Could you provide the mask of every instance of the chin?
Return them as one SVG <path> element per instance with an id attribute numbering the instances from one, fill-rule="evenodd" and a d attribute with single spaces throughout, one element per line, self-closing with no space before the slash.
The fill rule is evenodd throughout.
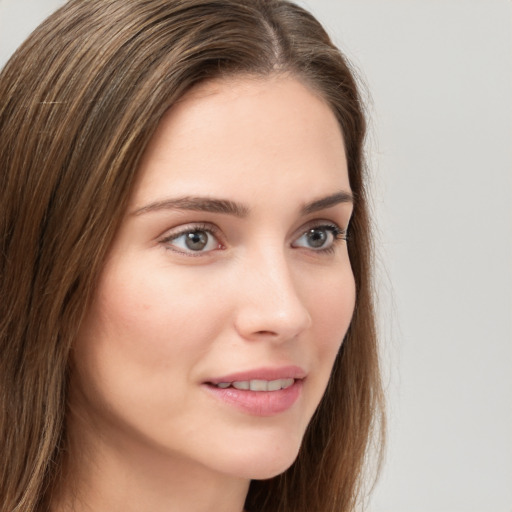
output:
<path id="1" fill-rule="evenodd" d="M 293 442 L 289 439 L 278 445 L 269 444 L 268 446 L 263 446 L 254 444 L 249 450 L 240 451 L 237 458 L 231 462 L 234 464 L 229 468 L 228 472 L 242 478 L 252 480 L 263 480 L 272 478 L 286 471 L 296 460 L 301 444 L 300 442 Z"/>
<path id="2" fill-rule="evenodd" d="M 253 469 L 248 476 L 249 479 L 254 480 L 265 480 L 270 479 L 279 475 L 283 473 L 288 469 L 289 469 L 296 459 L 297 453 L 294 457 L 285 461 L 279 461 L 275 463 L 264 465 L 260 467 Z"/>

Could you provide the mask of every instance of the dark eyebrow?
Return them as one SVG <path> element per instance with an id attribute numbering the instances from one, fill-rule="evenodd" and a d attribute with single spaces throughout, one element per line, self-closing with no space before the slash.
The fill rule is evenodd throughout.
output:
<path id="1" fill-rule="evenodd" d="M 135 210 L 131 215 L 140 215 L 150 212 L 168 209 L 177 210 L 187 210 L 226 214 L 241 218 L 247 217 L 249 213 L 249 208 L 243 205 L 230 200 L 218 199 L 191 196 L 181 197 L 182 198 L 168 199 L 154 202 Z M 311 202 L 304 205 L 301 210 L 302 215 L 310 214 L 314 212 L 332 207 L 340 203 L 353 203 L 353 197 L 350 192 L 342 191 L 331 195 Z"/>
<path id="2" fill-rule="evenodd" d="M 231 215 L 241 218 L 246 217 L 250 210 L 245 206 L 229 200 L 190 196 L 180 198 L 163 200 L 154 202 L 135 210 L 131 215 L 139 215 L 155 211 L 168 209 L 177 210 L 185 210 L 209 212 Z"/>
<path id="3" fill-rule="evenodd" d="M 303 206 L 302 210 L 302 214 L 305 215 L 309 214 L 325 209 L 329 208 L 341 203 L 354 203 L 354 198 L 352 193 L 345 191 L 341 191 L 332 195 L 310 202 Z"/>

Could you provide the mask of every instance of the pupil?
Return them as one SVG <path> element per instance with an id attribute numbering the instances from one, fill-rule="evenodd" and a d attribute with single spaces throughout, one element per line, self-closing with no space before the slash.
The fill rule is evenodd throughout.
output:
<path id="1" fill-rule="evenodd" d="M 204 249 L 207 244 L 208 240 L 207 233 L 200 231 L 197 231 L 186 234 L 186 246 L 190 249 L 195 251 Z"/>
<path id="2" fill-rule="evenodd" d="M 320 230 L 316 229 L 311 229 L 308 234 L 309 242 L 311 246 L 317 248 L 322 247 L 325 243 L 327 239 L 327 235 L 325 231 Z"/>

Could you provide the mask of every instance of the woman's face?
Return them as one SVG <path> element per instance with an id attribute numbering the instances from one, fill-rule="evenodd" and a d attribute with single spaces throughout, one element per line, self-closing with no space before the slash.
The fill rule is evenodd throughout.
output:
<path id="1" fill-rule="evenodd" d="M 344 238 L 353 209 L 342 135 L 333 113 L 323 101 L 294 78 L 276 77 L 268 79 L 237 79 L 210 82 L 194 89 L 165 115 L 144 156 L 130 206 L 110 250 L 99 283 L 96 296 L 76 344 L 73 359 L 72 410 L 120 458 L 142 451 L 165 459 L 243 478 L 268 478 L 285 470 L 294 461 L 306 428 L 324 392 L 336 356 L 350 322 L 355 302 L 354 281 Z"/>

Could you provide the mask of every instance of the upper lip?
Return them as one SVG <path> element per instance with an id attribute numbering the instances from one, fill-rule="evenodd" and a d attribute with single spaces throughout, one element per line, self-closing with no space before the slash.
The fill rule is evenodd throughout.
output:
<path id="1" fill-rule="evenodd" d="M 238 382 L 256 380 L 262 380 L 271 381 L 281 379 L 303 379 L 307 376 L 305 370 L 298 366 L 292 365 L 276 367 L 264 367 L 233 373 L 219 377 L 212 378 L 207 381 L 208 383 L 215 384 L 230 382 Z"/>

